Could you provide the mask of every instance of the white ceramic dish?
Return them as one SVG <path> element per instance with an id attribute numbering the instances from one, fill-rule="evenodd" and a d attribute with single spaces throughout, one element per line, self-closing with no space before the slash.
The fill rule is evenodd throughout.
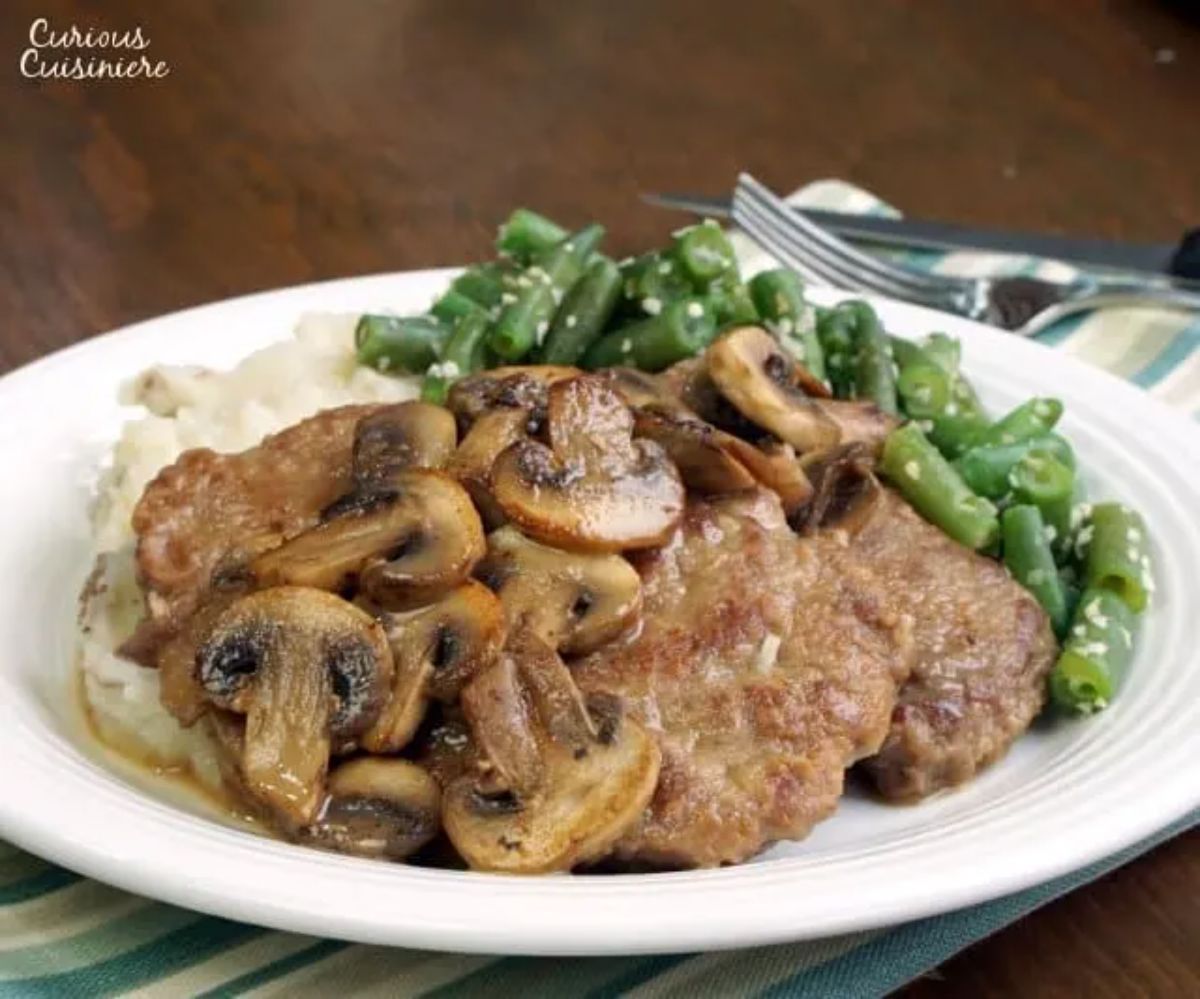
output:
<path id="1" fill-rule="evenodd" d="M 145 788 L 95 755 L 66 709 L 76 595 L 88 568 L 86 505 L 90 478 L 126 413 L 115 402 L 117 385 L 152 362 L 229 365 L 253 349 L 285 336 L 305 310 L 422 309 L 449 276 L 445 270 L 347 280 L 251 296 L 148 321 L 56 354 L 0 380 L 0 497 L 0 562 L 6 569 L 0 597 L 0 835 L 67 867 L 129 890 L 204 911 L 306 933 L 425 948 L 533 954 L 626 953 L 720 948 L 817 937 L 889 924 L 980 902 L 1074 869 L 1144 837 L 1200 803 L 1200 669 L 1195 614 L 1200 602 L 1200 436 L 1195 427 L 1129 385 L 1048 349 L 974 324 L 905 305 L 877 303 L 888 328 L 910 336 L 941 328 L 964 340 L 966 368 L 996 411 L 1034 393 L 1059 395 L 1067 404 L 1063 429 L 1075 444 L 1091 495 L 1124 499 L 1141 509 L 1153 535 L 1158 594 L 1142 630 L 1135 665 L 1110 711 L 1085 722 L 1040 724 L 999 764 L 965 788 L 913 807 L 888 807 L 851 792 L 836 815 L 802 843 L 780 845 L 742 867 L 688 873 L 524 879 L 393 866 L 322 854 L 220 825 Z"/>

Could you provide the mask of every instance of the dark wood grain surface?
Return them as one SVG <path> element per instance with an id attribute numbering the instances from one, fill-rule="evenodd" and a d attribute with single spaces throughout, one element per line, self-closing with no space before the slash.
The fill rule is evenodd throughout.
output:
<path id="1" fill-rule="evenodd" d="M 738 168 L 748 168 L 782 189 L 825 175 L 852 179 L 915 214 L 998 225 L 1165 240 L 1200 222 L 1200 37 L 1190 4 L 1046 0 L 675 3 L 230 0 L 152 4 L 128 1 L 8 0 L 0 11 L 0 114 L 4 129 L 0 150 L 0 368 L 6 369 L 103 330 L 183 306 L 258 289 L 342 275 L 461 262 L 486 253 L 495 223 L 514 203 L 530 203 L 566 220 L 603 219 L 618 253 L 653 244 L 679 223 L 676 217 L 638 206 L 639 190 L 727 190 Z M 1026 919 L 959 957 L 908 991 L 912 995 L 1199 995 L 1200 983 L 1200 834 L 1191 834 Z M 17 72 L 32 20 L 40 16 L 54 26 L 142 27 L 151 57 L 167 61 L 171 74 L 159 81 L 32 82 Z"/>

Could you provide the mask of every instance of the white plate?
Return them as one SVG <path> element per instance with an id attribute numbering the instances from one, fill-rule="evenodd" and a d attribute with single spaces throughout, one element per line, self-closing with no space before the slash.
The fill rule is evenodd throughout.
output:
<path id="1" fill-rule="evenodd" d="M 852 795 L 806 842 L 779 845 L 745 866 L 711 871 L 637 876 L 516 878 L 391 866 L 314 852 L 219 825 L 139 789 L 131 779 L 97 760 L 62 707 L 70 666 L 75 598 L 87 569 L 86 489 L 94 469 L 126 413 L 114 401 L 117 384 L 153 361 L 229 365 L 251 350 L 285 336 L 306 309 L 423 308 L 449 274 L 433 271 L 347 280 L 252 296 L 152 320 L 54 355 L 0 380 L 1 509 L 0 690 L 0 835 L 58 863 L 123 888 L 207 912 L 312 934 L 426 948 L 540 954 L 675 951 L 739 946 L 816 937 L 890 924 L 975 903 L 1049 879 L 1131 844 L 1200 804 L 1200 677 L 1194 616 L 1200 607 L 1200 439 L 1194 426 L 1122 381 L 1032 343 L 918 308 L 878 302 L 888 328 L 914 336 L 936 328 L 964 338 L 966 368 L 996 411 L 1035 393 L 1061 396 L 1068 406 L 1063 428 L 1075 444 L 1091 495 L 1124 499 L 1143 511 L 1153 537 L 1159 594 L 1142 630 L 1136 663 L 1111 709 L 1091 721 L 1037 725 L 1000 764 L 963 789 L 912 807 L 889 807 Z"/>

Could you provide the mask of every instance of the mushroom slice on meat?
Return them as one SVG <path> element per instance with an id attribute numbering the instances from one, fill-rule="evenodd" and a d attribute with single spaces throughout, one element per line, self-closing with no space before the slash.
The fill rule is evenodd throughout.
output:
<path id="1" fill-rule="evenodd" d="M 157 653 L 156 663 L 159 673 L 159 698 L 162 705 L 185 727 L 191 727 L 208 709 L 208 700 L 197 674 L 197 650 L 210 632 L 216 619 L 242 594 L 218 589 L 210 595 L 207 601 L 191 616 L 178 633 L 166 642 Z"/>
<path id="2" fill-rule="evenodd" d="M 248 793 L 288 827 L 309 822 L 320 804 L 329 756 L 335 745 L 352 741 L 374 723 L 382 707 L 392 670 L 392 657 L 381 627 L 365 612 L 324 591 L 297 587 L 281 587 L 244 595 L 218 614 L 196 654 L 196 674 L 208 700 L 216 707 L 245 716 L 244 742 L 239 763 L 240 776 Z"/>
<path id="3" fill-rule="evenodd" d="M 660 445 L 675 464 L 688 488 L 704 494 L 718 494 L 749 489 L 756 485 L 757 479 L 732 452 L 727 443 L 728 436 L 680 407 L 665 406 L 659 403 L 646 403 L 635 412 L 635 432 L 638 437 L 654 441 Z"/>
<path id="4" fill-rule="evenodd" d="M 497 598 L 484 585 L 468 580 L 432 605 L 406 612 L 381 614 L 381 624 L 392 652 L 394 669 L 389 697 L 373 726 L 360 738 L 362 746 L 373 753 L 397 752 L 409 743 L 424 717 L 430 698 L 451 703 L 470 679 L 490 664 L 503 644 L 506 630 L 504 612 Z"/>
<path id="5" fill-rule="evenodd" d="M 443 800 L 443 822 L 452 843 L 473 869 L 512 873 L 541 873 L 566 870 L 602 857 L 642 813 L 655 790 L 662 758 L 657 742 L 634 721 L 622 719 L 616 699 L 600 699 L 583 709 L 562 685 L 575 686 L 568 675 L 541 680 L 545 688 L 530 694 L 538 716 L 537 737 L 542 772 L 531 790 L 504 784 L 501 772 L 462 776 L 446 789 Z M 527 665 L 518 666 L 528 683 L 527 670 L 544 671 L 546 657 L 558 657 L 544 645 L 535 656 L 528 647 L 515 650 Z M 497 663 L 511 662 L 515 656 L 506 650 Z M 484 734 L 472 718 L 477 741 Z M 578 718 L 579 710 L 587 720 L 586 726 Z"/>
<path id="6" fill-rule="evenodd" d="M 520 441 L 507 448 L 494 463 L 492 474 L 493 495 L 509 519 L 528 533 L 545 542 L 583 550 L 610 551 L 656 546 L 666 539 L 682 517 L 685 495 L 678 471 L 657 443 L 633 439 L 633 415 L 617 394 L 596 377 L 584 376 L 555 383 L 550 389 L 547 410 L 549 446 L 533 440 Z"/>
<path id="7" fill-rule="evenodd" d="M 802 506 L 812 496 L 813 488 L 792 446 L 778 441 L 769 440 L 757 446 L 734 436 L 720 432 L 723 445 L 752 475 L 758 482 L 778 495 L 785 512 L 790 512 Z"/>
<path id="8" fill-rule="evenodd" d="M 358 578 L 373 600 L 387 608 L 399 608 L 425 602 L 465 580 L 485 549 L 482 525 L 469 496 L 458 483 L 442 472 L 414 469 L 397 474 L 385 491 L 352 493 L 326 514 L 328 519 L 250 562 L 250 572 L 260 585 L 300 585 L 341 592 Z"/>
<path id="9" fill-rule="evenodd" d="M 416 763 L 396 758 L 362 757 L 342 763 L 330 773 L 326 786 L 327 796 L 315 820 L 300 831 L 300 841 L 344 853 L 377 859 L 402 860 L 430 842 L 440 830 L 441 793 L 438 784 L 428 772 Z"/>
<path id="10" fill-rule="evenodd" d="M 486 760 L 488 781 L 477 788 L 480 808 L 485 798 L 491 798 L 493 806 L 504 807 L 519 797 L 533 794 L 542 783 L 544 770 L 531 700 L 521 681 L 518 666 L 513 656 L 502 653 L 489 668 L 482 672 L 463 689 L 461 707 L 475 742 Z"/>
<path id="11" fill-rule="evenodd" d="M 442 468 L 456 448 L 457 428 L 453 415 L 443 407 L 419 401 L 409 401 L 383 407 L 360 419 L 355 429 L 352 457 L 353 473 L 358 489 L 367 490 L 386 487 L 396 475 L 410 468 Z"/>
<path id="12" fill-rule="evenodd" d="M 661 381 L 659 376 L 630 367 L 615 367 L 604 369 L 596 374 L 606 385 L 614 390 L 630 407 L 635 409 L 652 405 L 664 406 L 672 403 L 682 406 L 676 394 Z"/>
<path id="13" fill-rule="evenodd" d="M 531 416 L 531 410 L 516 408 L 499 408 L 484 412 L 476 418 L 446 466 L 447 473 L 454 477 L 469 493 L 487 526 L 497 527 L 504 523 L 504 514 L 492 496 L 490 480 L 492 468 L 497 457 L 508 447 L 526 436 Z"/>
<path id="14" fill-rule="evenodd" d="M 629 562 L 619 555 L 572 552 L 553 548 L 528 538 L 509 525 L 488 535 L 488 553 L 477 569 L 477 576 L 498 595 L 512 630 L 523 629 L 531 631 L 555 649 L 571 654 L 582 654 L 594 650 L 635 627 L 642 605 L 640 576 Z"/>
<path id="15" fill-rule="evenodd" d="M 843 444 L 859 443 L 866 446 L 872 455 L 878 455 L 885 439 L 891 431 L 900 425 L 900 418 L 882 410 L 875 403 L 865 400 L 825 400 L 818 405 L 838 426 Z"/>
<path id="16" fill-rule="evenodd" d="M 532 365 L 528 366 L 506 366 L 479 372 L 461 379 L 451 387 L 446 404 L 458 419 L 460 425 L 464 430 L 470 427 L 479 416 L 492 409 L 503 408 L 523 409 L 529 411 L 536 422 L 541 422 L 545 414 L 548 390 L 552 384 L 583 374 L 580 369 L 567 366 Z"/>
<path id="17" fill-rule="evenodd" d="M 882 489 L 873 473 L 873 465 L 869 448 L 864 444 L 856 442 L 841 445 L 827 451 L 806 456 L 802 461 L 815 489 L 810 500 L 789 519 L 794 529 L 801 533 L 807 533 L 821 527 L 842 529 L 854 535 L 866 522 L 882 497 Z"/>
<path id="18" fill-rule="evenodd" d="M 840 440 L 840 429 L 815 401 L 807 397 L 798 389 L 799 379 L 798 366 L 770 334 L 758 327 L 740 327 L 727 332 L 710 346 L 705 355 L 708 374 L 723 396 L 747 418 L 801 452 L 831 447 Z"/>

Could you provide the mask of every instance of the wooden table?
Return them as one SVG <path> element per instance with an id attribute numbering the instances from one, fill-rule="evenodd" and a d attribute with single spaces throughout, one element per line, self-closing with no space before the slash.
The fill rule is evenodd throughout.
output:
<path id="1" fill-rule="evenodd" d="M 237 0 L 155 5 L 117 0 L 101 5 L 63 0 L 9 0 L 0 16 L 4 141 L 0 146 L 0 296 L 8 307 L 0 339 L 0 366 L 6 369 L 87 336 L 171 309 L 239 293 L 335 276 L 460 262 L 486 254 L 495 224 L 514 204 L 528 203 L 573 223 L 595 216 L 608 224 L 617 253 L 658 243 L 680 219 L 638 205 L 639 191 L 673 189 L 721 192 L 746 167 L 781 189 L 827 175 L 859 182 L 912 213 L 992 224 L 1168 241 L 1200 220 L 1200 31 L 1185 12 L 1191 4 L 1042 0 L 877 0 L 869 5 L 805 2 L 672 3 L 367 2 Z M 908 991 L 912 995 L 1200 994 L 1200 836 L 1194 832 L 979 945 Z M 58 30 L 71 24 L 143 29 L 147 56 L 170 65 L 164 80 L 34 83 L 16 73 L 32 21 L 40 16 Z"/>

